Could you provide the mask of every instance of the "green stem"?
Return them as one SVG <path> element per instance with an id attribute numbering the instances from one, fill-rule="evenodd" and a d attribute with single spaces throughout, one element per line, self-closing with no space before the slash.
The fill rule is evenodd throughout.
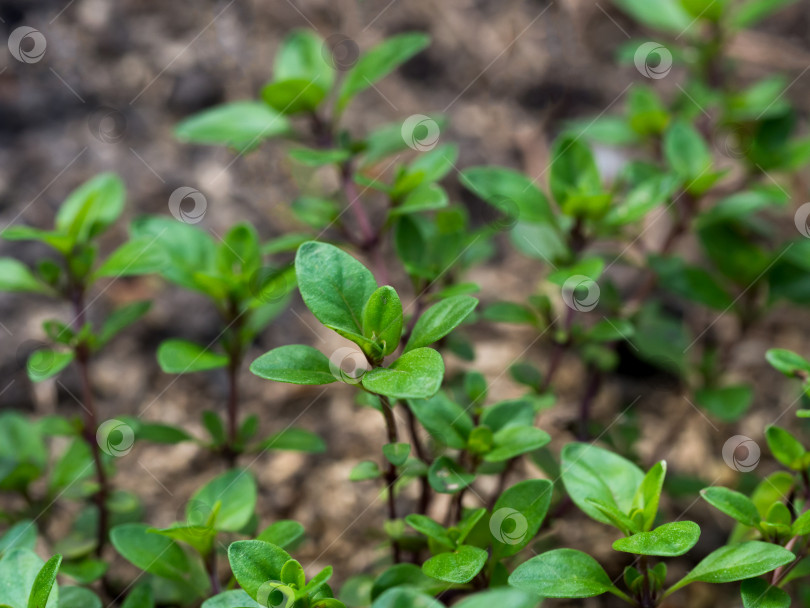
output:
<path id="1" fill-rule="evenodd" d="M 385 480 L 387 488 L 387 494 L 388 516 L 389 520 L 393 521 L 397 519 L 396 501 L 394 491 L 394 486 L 398 477 L 398 471 L 396 466 L 386 459 L 387 464 L 385 474 Z M 396 422 L 391 404 L 386 396 L 380 394 L 380 399 L 383 416 L 385 421 L 388 443 L 392 444 L 398 442 L 398 432 Z M 392 555 L 394 563 L 400 563 L 401 559 L 401 552 L 399 544 L 396 540 L 392 540 Z"/>

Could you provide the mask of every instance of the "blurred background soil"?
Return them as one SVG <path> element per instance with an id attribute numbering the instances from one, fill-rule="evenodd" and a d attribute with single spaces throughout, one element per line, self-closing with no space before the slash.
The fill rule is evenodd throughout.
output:
<path id="1" fill-rule="evenodd" d="M 545 174 L 549 143 L 566 120 L 620 111 L 627 88 L 643 79 L 631 65 L 617 66 L 614 52 L 629 39 L 652 39 L 606 0 L 441 0 L 239 0 L 210 2 L 0 0 L 0 27 L 7 34 L 22 24 L 37 28 L 48 39 L 45 59 L 26 66 L 0 48 L 0 228 L 20 223 L 46 228 L 63 196 L 83 181 L 103 170 L 117 171 L 128 185 L 127 221 L 143 213 L 168 214 L 167 198 L 179 185 L 201 189 L 209 204 L 203 226 L 218 236 L 239 219 L 253 222 L 265 239 L 299 227 L 287 206 L 298 191 L 316 186 L 319 177 L 293 168 L 276 142 L 238 159 L 227 149 L 183 145 L 174 139 L 171 128 L 187 115 L 220 102 L 251 98 L 270 77 L 273 53 L 292 28 L 313 27 L 325 37 L 341 32 L 365 49 L 391 34 L 412 30 L 430 32 L 433 45 L 358 99 L 346 119 L 356 133 L 415 114 L 445 113 L 450 120 L 441 140 L 460 144 L 459 168 L 485 163 L 512 166 L 533 175 Z M 378 458 L 385 435 L 380 417 L 353 404 L 351 390 L 299 387 L 263 382 L 245 372 L 243 415 L 259 414 L 264 436 L 293 424 L 318 432 L 329 445 L 326 454 L 267 453 L 249 462 L 260 482 L 259 510 L 263 526 L 283 517 L 303 522 L 309 539 L 296 554 L 309 573 L 331 563 L 340 582 L 351 574 L 370 570 L 385 555 L 373 530 L 379 530 L 384 509 L 374 482 L 349 483 L 348 473 L 359 460 Z M 688 321 L 710 325 L 731 360 L 729 380 L 744 378 L 756 384 L 756 401 L 749 415 L 737 426 L 710 421 L 684 399 L 673 379 L 627 364 L 628 373 L 606 384 L 596 404 L 593 418 L 614 430 L 639 426 L 637 453 L 644 466 L 666 457 L 672 471 L 698 476 L 708 483 L 734 483 L 737 474 L 722 463 L 721 448 L 726 439 L 741 432 L 765 446 L 761 431 L 795 401 L 795 390 L 763 362 L 765 349 L 776 346 L 805 351 L 810 320 L 797 309 L 779 310 L 740 341 L 734 321 L 708 316 Z M 176 377 L 161 373 L 154 358 L 157 345 L 168 336 L 211 341 L 219 328 L 216 312 L 198 297 L 149 277 L 105 283 L 95 304 L 97 312 L 138 298 L 156 299 L 148 318 L 118 338 L 94 367 L 102 419 L 127 414 L 185 426 L 202 438 L 201 411 L 222 408 L 226 377 L 213 373 Z M 37 414 L 79 414 L 77 379 L 71 371 L 56 381 L 33 387 L 23 370 L 26 356 L 42 338 L 41 321 L 68 313 L 46 300 L 0 294 L 0 406 Z M 222 470 L 219 462 L 192 444 L 172 446 L 140 445 L 120 462 L 116 484 L 143 497 L 148 523 L 162 526 L 182 517 L 183 505 L 197 487 Z M 731 44 L 744 80 L 780 71 L 797 79 L 786 94 L 805 118 L 810 105 L 810 77 L 801 77 L 810 63 L 810 1 L 803 0 Z M 491 383 L 491 401 L 521 394 L 503 371 L 519 356 L 545 367 L 548 355 L 525 329 L 490 324 L 469 330 L 477 346 L 476 366 Z M 482 284 L 482 301 L 523 300 L 546 269 L 509 251 L 504 240 L 495 259 L 467 277 Z M 623 566 L 610 549 L 610 532 L 572 509 L 551 527 L 538 547 L 554 542 L 590 551 L 617 575 Z M 343 345 L 338 337 L 316 329 L 311 316 L 298 300 L 261 338 L 251 356 L 284 343 L 307 342 L 327 350 Z M 554 436 L 553 452 L 570 439 L 583 377 L 575 362 L 567 360 L 557 380 L 558 402 L 540 424 Z M 668 514 L 696 519 L 705 529 L 691 560 L 721 544 L 730 529 L 729 520 L 689 497 L 666 504 Z M 719 589 L 696 586 L 671 606 L 739 606 L 735 585 Z M 32 262 L 45 252 L 37 244 L 0 242 L 0 253 Z M 452 195 L 480 215 L 483 208 L 450 178 L 445 181 Z M 677 70 L 656 84 L 665 96 L 676 93 Z M 600 150 L 600 161 L 607 170 L 623 161 L 616 152 Z M 106 238 L 110 248 L 125 235 L 122 222 Z M 576 606 L 610 606 L 611 599 L 574 601 Z M 514 478 L 541 474 L 526 463 Z M 647 236 L 654 246 L 667 221 Z M 791 193 L 799 203 L 807 200 L 806 190 Z M 780 422 L 793 427 L 795 419 L 789 411 Z M 450 357 L 451 371 L 468 365 Z M 774 467 L 764 457 L 757 474 Z M 52 524 L 55 534 L 64 524 L 57 516 Z M 687 565 L 678 561 L 670 576 Z"/>

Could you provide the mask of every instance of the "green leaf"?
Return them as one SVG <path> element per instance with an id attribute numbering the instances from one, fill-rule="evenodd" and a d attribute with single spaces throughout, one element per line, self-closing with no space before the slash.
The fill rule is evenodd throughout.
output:
<path id="1" fill-rule="evenodd" d="M 296 521 L 292 520 L 280 520 L 270 525 L 257 536 L 257 540 L 263 541 L 277 546 L 283 549 L 294 545 L 304 536 L 305 532 L 303 525 Z"/>
<path id="2" fill-rule="evenodd" d="M 741 594 L 744 608 L 789 608 L 791 604 L 791 598 L 786 592 L 779 588 L 771 586 L 768 582 L 761 578 L 751 578 L 743 581 L 741 585 Z"/>
<path id="3" fill-rule="evenodd" d="M 509 302 L 496 302 L 486 307 L 482 315 L 484 319 L 495 322 L 520 324 L 524 324 L 533 326 L 537 324 L 538 320 L 536 313 L 527 306 L 520 304 Z"/>
<path id="4" fill-rule="evenodd" d="M 440 524 L 431 518 L 424 515 L 411 513 L 405 519 L 406 523 L 421 533 L 440 544 L 450 549 L 455 549 L 457 543 L 446 529 Z"/>
<path id="5" fill-rule="evenodd" d="M 376 462 L 370 461 L 362 461 L 353 467 L 349 475 L 349 480 L 355 482 L 360 481 L 364 481 L 372 479 L 376 479 L 381 476 L 381 472 Z"/>
<path id="6" fill-rule="evenodd" d="M 698 541 L 700 534 L 700 528 L 696 523 L 689 521 L 681 521 L 665 524 L 647 532 L 642 532 L 616 540 L 613 544 L 613 549 L 620 551 L 642 555 L 659 556 L 679 556 L 690 550 Z"/>
<path id="7" fill-rule="evenodd" d="M 429 45 L 430 39 L 426 34 L 418 33 L 407 33 L 388 38 L 362 55 L 357 62 L 347 73 L 339 91 L 337 103 L 338 112 L 342 111 L 356 94 L 371 86 L 377 81 L 383 78 Z"/>
<path id="8" fill-rule="evenodd" d="M 637 533 L 642 531 L 639 523 L 633 520 L 626 514 L 619 510 L 616 506 L 605 503 L 597 499 L 587 498 L 586 503 L 590 504 L 600 511 L 608 520 L 610 524 L 617 528 L 625 534 Z"/>
<path id="9" fill-rule="evenodd" d="M 121 277 L 159 273 L 168 262 L 165 251 L 155 239 L 150 237 L 141 237 L 129 241 L 125 243 L 108 256 L 98 269 L 93 274 L 93 278 L 108 277 Z"/>
<path id="10" fill-rule="evenodd" d="M 499 606 L 505 608 L 536 608 L 538 604 L 538 599 L 534 595 L 528 594 L 520 590 L 503 587 L 475 593 L 467 597 L 454 605 L 454 608 L 491 608 L 494 606 Z"/>
<path id="11" fill-rule="evenodd" d="M 33 550 L 36 543 L 37 535 L 37 527 L 34 521 L 30 520 L 22 520 L 9 528 L 0 538 L 0 559 L 5 554 L 16 548 L 21 548 Z"/>
<path id="12" fill-rule="evenodd" d="M 602 221 L 609 226 L 615 227 L 622 226 L 641 220 L 650 211 L 666 202 L 676 190 L 680 181 L 677 176 L 666 174 L 654 176 L 638 184 L 625 196 L 623 200 L 612 206 L 605 216 Z"/>
<path id="13" fill-rule="evenodd" d="M 523 174 L 507 168 L 484 166 L 465 169 L 461 173 L 462 184 L 485 201 L 507 216 L 505 222 L 513 222 L 519 219 L 525 222 L 549 224 L 552 228 L 556 228 L 557 222 L 547 198 L 528 177 Z"/>
<path id="14" fill-rule="evenodd" d="M 407 587 L 395 587 L 387 590 L 374 600 L 371 608 L 444 608 L 443 604 L 431 596 L 416 589 Z"/>
<path id="15" fill-rule="evenodd" d="M 307 430 L 295 428 L 287 428 L 271 436 L 259 444 L 259 450 L 275 450 L 298 451 L 312 453 L 323 453 L 326 449 L 326 445 L 321 437 Z"/>
<path id="16" fill-rule="evenodd" d="M 70 586 L 60 586 L 58 608 L 102 608 L 102 602 L 94 592 L 86 588 Z M 131 608 L 125 604 L 122 608 Z M 146 608 L 153 608 L 150 604 Z"/>
<path id="17" fill-rule="evenodd" d="M 440 388 L 444 375 L 444 363 L 438 351 L 428 348 L 418 348 L 409 351 L 404 354 L 387 368 L 376 368 L 364 374 L 362 378 L 363 387 L 371 392 L 384 395 L 396 399 L 416 399 L 432 397 Z"/>
<path id="18" fill-rule="evenodd" d="M 625 513 L 629 512 L 637 489 L 644 478 L 643 472 L 634 464 L 622 457 L 611 452 L 595 446 L 581 443 L 570 443 L 563 448 L 561 461 L 562 479 L 567 492 L 578 507 L 591 517 L 602 523 L 611 524 L 610 519 L 594 506 L 585 501 L 589 498 L 601 501 Z"/>
<path id="19" fill-rule="evenodd" d="M 243 589 L 226 591 L 206 600 L 203 604 L 201 608 L 267 608 L 252 599 Z"/>
<path id="20" fill-rule="evenodd" d="M 493 538 L 493 553 L 498 558 L 507 557 L 515 554 L 528 545 L 538 532 L 546 516 L 553 493 L 553 483 L 548 480 L 526 480 L 513 485 L 500 495 L 492 509 L 489 528 Z"/>
<path id="21" fill-rule="evenodd" d="M 349 159 L 351 155 L 350 150 L 340 149 L 325 149 L 325 150 L 305 148 L 294 148 L 288 153 L 289 157 L 298 162 L 306 166 L 315 167 L 341 163 Z M 312 200 L 311 197 L 301 197 L 303 198 Z M 332 217 L 330 221 L 336 218 Z M 323 199 L 314 199 L 317 200 L 325 200 Z"/>
<path id="22" fill-rule="evenodd" d="M 217 353 L 205 347 L 189 341 L 178 339 L 170 339 L 163 342 L 159 347 L 157 355 L 158 362 L 161 368 L 165 373 L 178 374 L 212 370 L 228 366 L 229 358 L 225 355 Z"/>
<path id="23" fill-rule="evenodd" d="M 428 472 L 428 479 L 431 486 L 437 493 L 453 494 L 467 487 L 474 481 L 475 477 L 474 473 L 469 473 L 453 460 L 446 456 L 442 456 L 433 461 Z"/>
<path id="24" fill-rule="evenodd" d="M 123 306 L 113 311 L 104 322 L 99 335 L 99 344 L 103 345 L 110 341 L 113 337 L 130 325 L 134 323 L 149 311 L 151 305 L 151 301 L 136 301 Z"/>
<path id="25" fill-rule="evenodd" d="M 724 421 L 732 422 L 739 419 L 748 409 L 753 401 L 753 389 L 747 385 L 736 385 L 732 386 L 699 389 L 695 394 L 696 403 L 704 408 L 712 415 Z"/>
<path id="26" fill-rule="evenodd" d="M 404 351 L 406 353 L 415 349 L 430 345 L 446 336 L 469 316 L 478 304 L 478 300 L 472 296 L 460 295 L 444 299 L 431 307 L 420 316 L 415 325 Z"/>
<path id="27" fill-rule="evenodd" d="M 383 286 L 374 291 L 363 308 L 362 317 L 362 325 L 363 335 L 374 342 L 379 348 L 382 356 L 390 355 L 398 347 L 403 327 L 403 313 L 401 301 L 395 289 L 389 286 Z"/>
<path id="28" fill-rule="evenodd" d="M 56 216 L 55 223 L 57 230 L 68 234 L 75 242 L 84 242 L 106 230 L 111 224 L 117 220 L 123 210 L 126 192 L 124 184 L 118 176 L 112 173 L 102 173 L 83 184 L 70 194 L 60 208 Z"/>
<path id="29" fill-rule="evenodd" d="M 285 563 L 291 559 L 288 553 L 279 547 L 262 541 L 254 540 L 233 542 L 228 549 L 228 556 L 232 571 L 239 584 L 252 599 L 257 599 L 258 591 L 266 581 L 281 580 L 281 572 Z"/>
<path id="30" fill-rule="evenodd" d="M 654 524 L 658 509 L 661 494 L 666 473 L 666 461 L 659 461 L 648 472 L 639 486 L 633 498 L 632 509 L 631 513 L 637 509 L 642 515 L 642 527 L 644 531 L 650 531 Z"/>
<path id="31" fill-rule="evenodd" d="M 566 215 L 574 216 L 601 217 L 608 209 L 610 198 L 608 194 L 604 193 L 599 172 L 592 154 L 586 144 L 576 137 L 565 135 L 556 139 L 552 147 L 552 161 L 549 179 L 550 190 L 561 209 Z"/>
<path id="32" fill-rule="evenodd" d="M 739 544 L 721 547 L 707 556 L 690 572 L 667 591 L 666 596 L 693 582 L 722 583 L 731 582 L 759 576 L 791 562 L 795 559 L 795 555 L 783 547 L 760 541 L 748 541 Z"/>
<path id="33" fill-rule="evenodd" d="M 154 595 L 151 587 L 148 582 L 137 584 L 129 593 L 123 603 L 121 608 L 154 608 L 155 606 Z"/>
<path id="34" fill-rule="evenodd" d="M 694 301 L 716 310 L 724 311 L 734 306 L 734 299 L 717 283 L 717 279 L 702 268 L 686 264 L 682 259 L 674 256 L 650 256 L 649 261 L 651 267 L 658 276 L 661 285 L 669 291 L 687 299 Z"/>
<path id="35" fill-rule="evenodd" d="M 550 435 L 541 429 L 531 426 L 521 426 L 515 425 L 506 427 L 496 432 L 493 437 L 494 449 L 484 456 L 485 462 L 500 462 L 512 459 L 517 456 L 543 447 L 551 441 Z"/>
<path id="36" fill-rule="evenodd" d="M 239 101 L 204 110 L 182 121 L 175 129 L 175 136 L 182 140 L 194 143 L 221 145 L 226 145 L 240 152 L 246 152 L 256 147 L 265 139 L 287 134 L 291 127 L 286 117 L 275 111 L 263 102 L 253 101 Z"/>
<path id="37" fill-rule="evenodd" d="M 301 294 L 305 304 L 321 323 L 350 339 L 354 336 L 362 336 L 362 314 L 364 306 L 377 287 L 374 277 L 367 268 L 349 254 L 332 245 L 310 241 L 299 246 L 295 262 L 296 273 Z"/>
<path id="38" fill-rule="evenodd" d="M 470 582 L 481 570 L 487 561 L 488 555 L 486 551 L 480 548 L 467 545 L 461 545 L 455 551 L 443 553 L 433 556 L 423 564 L 423 571 L 429 576 L 446 582 L 460 584 Z"/>
<path id="39" fill-rule="evenodd" d="M 639 22 L 651 28 L 681 35 L 688 29 L 693 22 L 692 18 L 681 6 L 677 0 L 614 0 L 615 4 Z"/>
<path id="40" fill-rule="evenodd" d="M 250 521 L 254 513 L 257 497 L 257 487 L 254 477 L 249 471 L 241 469 L 233 469 L 213 479 L 195 493 L 187 505 L 186 513 L 189 522 L 195 525 L 203 523 L 196 520 L 201 514 L 201 510 L 209 513 L 215 510 L 217 504 L 220 505 L 213 525 L 218 531 L 238 532 Z"/>
<path id="41" fill-rule="evenodd" d="M 789 377 L 798 377 L 804 379 L 810 377 L 810 362 L 800 355 L 792 351 L 785 349 L 771 349 L 766 352 L 766 359 L 775 369 Z"/>
<path id="42" fill-rule="evenodd" d="M 285 80 L 281 80 L 269 83 L 261 89 L 261 99 L 274 110 L 283 115 L 288 115 L 303 112 L 310 112 L 315 110 L 325 98 L 327 91 L 312 81 L 301 78 L 293 78 Z"/>
<path id="43" fill-rule="evenodd" d="M 746 526 L 753 527 L 758 525 L 761 518 L 755 505 L 748 497 L 741 493 L 721 486 L 713 486 L 701 490 L 701 496 L 710 504 L 719 510 Z"/>
<path id="44" fill-rule="evenodd" d="M 11 241 L 24 240 L 36 240 L 47 244 L 63 254 L 68 254 L 73 246 L 72 240 L 69 236 L 58 231 L 50 231 L 42 230 L 28 226 L 11 226 L 0 232 L 0 238 Z"/>
<path id="45" fill-rule="evenodd" d="M 69 364 L 74 360 L 76 354 L 72 351 L 57 351 L 49 349 L 40 349 L 30 355 L 27 364 L 27 373 L 32 382 L 41 382 L 58 374 Z"/>
<path id="46" fill-rule="evenodd" d="M 686 181 L 690 182 L 705 174 L 711 166 L 712 162 L 711 155 L 707 145 L 700 133 L 688 123 L 682 121 L 678 121 L 673 123 L 665 133 L 663 143 L 663 151 L 667 161 L 674 171 Z"/>
<path id="47" fill-rule="evenodd" d="M 383 454 L 388 461 L 395 466 L 400 466 L 405 464 L 410 453 L 410 449 L 411 447 L 409 443 L 390 443 L 383 446 Z"/>
<path id="48" fill-rule="evenodd" d="M 60 567 L 60 574 L 68 576 L 82 584 L 89 585 L 103 577 L 106 573 L 109 567 L 108 563 L 104 561 L 90 558 L 79 561 L 63 562 Z"/>
<path id="49" fill-rule="evenodd" d="M 330 367 L 330 360 L 318 350 L 312 347 L 303 345 L 287 345 L 272 350 L 260 356 L 250 366 L 250 371 L 257 376 L 269 380 L 298 384 L 318 385 L 331 383 L 337 380 Z"/>
<path id="50" fill-rule="evenodd" d="M 411 400 L 407 403 L 420 423 L 430 434 L 434 438 L 443 444 L 455 449 L 464 449 L 467 444 L 467 439 L 473 427 L 473 422 L 468 413 L 457 404 L 450 400 L 444 392 L 439 392 L 432 398 L 425 400 Z"/>
<path id="51" fill-rule="evenodd" d="M 769 447 L 775 458 L 784 465 L 795 470 L 802 470 L 807 466 L 803 458 L 806 452 L 802 444 L 790 433 L 784 429 L 776 426 L 768 426 L 765 432 L 766 439 Z"/>
<path id="52" fill-rule="evenodd" d="M 391 210 L 390 216 L 395 217 L 400 215 L 434 210 L 443 208 L 448 206 L 449 202 L 448 196 L 445 190 L 436 184 L 427 184 L 418 187 L 407 194 L 401 204 Z"/>
<path id="53" fill-rule="evenodd" d="M 54 292 L 50 287 L 36 278 L 26 265 L 12 258 L 0 258 L 0 291 L 13 292 L 26 292 L 47 294 L 52 295 Z"/>
<path id="54" fill-rule="evenodd" d="M 175 581 L 182 582 L 186 580 L 190 569 L 188 559 L 185 553 L 177 543 L 167 537 L 149 532 L 149 525 L 135 523 L 130 523 L 117 526 L 110 533 L 111 542 L 119 554 L 141 570 Z"/>
<path id="55" fill-rule="evenodd" d="M 518 566 L 509 578 L 509 586 L 544 597 L 555 598 L 584 598 L 596 596 L 608 592 L 614 592 L 615 588 L 607 574 L 595 559 L 583 552 L 571 549 L 557 549 L 539 555 Z"/>
<path id="56" fill-rule="evenodd" d="M 48 486 L 51 494 L 55 496 L 72 489 L 81 491 L 81 487 L 72 487 L 93 474 L 94 470 L 94 462 L 92 452 L 86 441 L 80 437 L 75 437 L 61 457 L 55 464 L 51 472 Z M 111 443 L 108 437 L 108 445 Z"/>
<path id="57" fill-rule="evenodd" d="M 62 561 L 62 555 L 55 555 L 45 563 L 35 578 L 27 604 L 28 608 L 45 608 L 55 582 L 57 573 Z"/>
<path id="58" fill-rule="evenodd" d="M 734 26 L 741 29 L 748 28 L 775 12 L 786 6 L 793 4 L 798 0 L 748 0 L 736 5 L 732 13 L 732 22 Z"/>

